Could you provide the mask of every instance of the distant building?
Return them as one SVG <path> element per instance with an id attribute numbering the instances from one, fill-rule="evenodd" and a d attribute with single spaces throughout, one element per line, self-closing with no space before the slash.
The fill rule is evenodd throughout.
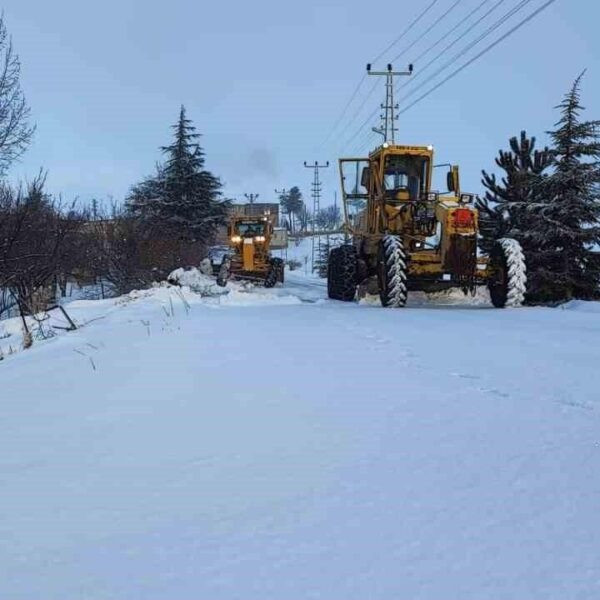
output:
<path id="1" fill-rule="evenodd" d="M 271 249 L 276 250 L 282 250 L 288 248 L 288 233 L 286 227 L 276 227 L 273 231 L 271 242 Z"/>

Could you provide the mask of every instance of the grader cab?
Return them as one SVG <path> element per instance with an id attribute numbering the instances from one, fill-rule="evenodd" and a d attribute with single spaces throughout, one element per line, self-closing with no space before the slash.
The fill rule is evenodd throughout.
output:
<path id="1" fill-rule="evenodd" d="M 223 258 L 217 278 L 217 284 L 224 287 L 230 278 L 262 282 L 265 287 L 274 287 L 278 281 L 283 283 L 284 277 L 284 265 L 281 258 L 271 257 L 270 250 L 271 240 L 273 232 L 273 224 L 268 216 L 259 217 L 233 216 L 228 226 L 228 236 L 230 248 L 230 252 Z"/>
<path id="2" fill-rule="evenodd" d="M 405 305 L 408 291 L 415 290 L 430 292 L 455 287 L 461 288 L 465 293 L 474 292 L 477 285 L 488 284 L 493 305 L 499 307 L 520 305 L 523 301 L 526 280 L 523 253 L 517 241 L 510 239 L 498 240 L 489 258 L 478 254 L 478 212 L 473 205 L 475 195 L 461 192 L 458 166 L 447 165 L 446 192 L 432 190 L 434 155 L 432 146 L 402 146 L 385 143 L 365 158 L 340 158 L 340 167 L 347 243 L 331 251 L 328 269 L 328 292 L 331 299 L 350 301 L 358 294 L 379 294 L 383 307 L 401 307 Z"/>

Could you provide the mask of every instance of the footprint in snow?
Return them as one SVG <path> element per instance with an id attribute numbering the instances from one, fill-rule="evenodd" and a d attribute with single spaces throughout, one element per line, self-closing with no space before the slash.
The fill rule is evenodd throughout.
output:
<path id="1" fill-rule="evenodd" d="M 575 400 L 562 399 L 555 401 L 559 404 L 570 408 L 583 409 L 589 411 L 594 411 L 594 406 L 588 403 Z"/>
<path id="2" fill-rule="evenodd" d="M 481 378 L 480 376 L 468 374 L 458 373 L 452 373 L 452 376 L 457 377 L 462 379 L 475 380 L 480 380 Z"/>
<path id="3" fill-rule="evenodd" d="M 508 398 L 510 394 L 501 391 L 497 389 L 479 388 L 478 389 L 480 392 L 489 394 L 504 398 Z"/>

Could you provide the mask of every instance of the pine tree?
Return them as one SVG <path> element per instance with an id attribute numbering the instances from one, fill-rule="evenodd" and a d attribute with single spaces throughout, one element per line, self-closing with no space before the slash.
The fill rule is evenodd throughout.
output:
<path id="1" fill-rule="evenodd" d="M 482 249 L 488 253 L 496 240 L 505 237 L 515 238 L 520 242 L 527 254 L 530 254 L 528 235 L 531 227 L 531 215 L 528 207 L 538 199 L 540 181 L 552 162 L 552 158 L 548 148 L 539 151 L 535 149 L 536 137 L 528 138 L 526 132 L 522 130 L 520 138 L 514 137 L 509 140 L 509 151 L 500 150 L 495 162 L 505 173 L 499 182 L 496 175 L 482 171 L 482 183 L 486 189 L 485 197 L 476 202 L 480 215 L 479 220 Z"/>
<path id="2" fill-rule="evenodd" d="M 282 216 L 281 221 L 283 225 L 287 228 L 290 233 L 293 233 L 293 214 L 290 210 L 290 203 L 289 199 L 290 195 L 290 192 L 284 192 L 279 195 L 279 200 L 281 208 L 281 214 Z"/>
<path id="3" fill-rule="evenodd" d="M 298 220 L 304 206 L 301 190 L 296 186 L 294 186 L 287 192 L 279 197 L 283 212 L 287 214 L 289 229 L 292 234 L 295 234 L 297 220 Z"/>
<path id="4" fill-rule="evenodd" d="M 554 171 L 542 184 L 543 201 L 535 207 L 535 227 L 530 236 L 537 245 L 539 268 L 529 276 L 533 294 L 541 301 L 560 301 L 575 298 L 589 299 L 597 296 L 600 279 L 600 255 L 597 251 L 600 240 L 600 121 L 581 121 L 580 115 L 584 108 L 579 100 L 583 72 L 576 80 L 570 91 L 558 107 L 562 115 L 554 131 L 548 132 L 553 142 L 552 154 L 554 161 Z"/>
<path id="5" fill-rule="evenodd" d="M 227 204 L 219 201 L 221 184 L 218 178 L 204 168 L 205 161 L 204 153 L 196 140 L 201 136 L 196 133 L 190 119 L 186 118 L 185 109 L 182 105 L 178 122 L 173 128 L 175 132 L 173 144 L 161 148 L 166 157 L 164 164 L 158 165 L 156 175 L 143 181 L 132 188 L 128 201 L 129 210 L 144 222 L 154 231 L 186 241 L 208 241 L 212 239 L 219 225 L 225 222 Z"/>

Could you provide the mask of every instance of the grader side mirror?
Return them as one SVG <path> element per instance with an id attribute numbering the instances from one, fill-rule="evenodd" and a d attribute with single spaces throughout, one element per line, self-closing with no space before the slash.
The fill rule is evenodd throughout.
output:
<path id="1" fill-rule="evenodd" d="M 447 174 L 447 187 L 450 192 L 456 192 L 455 186 L 455 182 L 452 170 L 450 170 Z"/>
<path id="2" fill-rule="evenodd" d="M 361 178 L 361 186 L 366 189 L 368 190 L 369 188 L 369 182 L 370 176 L 369 167 L 364 167 L 362 171 Z"/>
<path id="3" fill-rule="evenodd" d="M 449 191 L 455 193 L 457 196 L 460 195 L 460 190 L 459 167 L 455 165 L 451 167 L 451 168 L 447 175 L 447 182 Z"/>

